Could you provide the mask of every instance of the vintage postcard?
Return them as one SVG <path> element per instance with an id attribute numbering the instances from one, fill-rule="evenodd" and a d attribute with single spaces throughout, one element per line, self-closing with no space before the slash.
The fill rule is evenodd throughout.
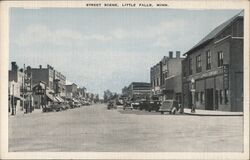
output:
<path id="1" fill-rule="evenodd" d="M 161 159 L 249 159 L 249 1 L 90 1 L 6 1 L 0 2 L 1 17 L 0 38 L 1 46 L 0 57 L 1 71 L 0 95 L 1 111 L 1 159 Z"/>

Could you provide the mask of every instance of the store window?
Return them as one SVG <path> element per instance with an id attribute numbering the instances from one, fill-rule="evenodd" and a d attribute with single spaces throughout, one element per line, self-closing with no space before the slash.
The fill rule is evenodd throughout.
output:
<path id="1" fill-rule="evenodd" d="M 195 95 L 195 99 L 197 103 L 199 100 L 199 92 L 196 92 Z"/>
<path id="2" fill-rule="evenodd" d="M 219 90 L 219 103 L 222 104 L 223 98 L 223 90 Z"/>
<path id="3" fill-rule="evenodd" d="M 228 98 L 228 89 L 225 89 L 224 92 L 225 96 L 224 101 L 225 104 L 228 104 L 229 99 Z"/>
<path id="4" fill-rule="evenodd" d="M 197 55 L 199 56 L 196 56 L 196 72 L 198 73 L 202 71 L 201 60 L 201 55 Z"/>
<path id="5" fill-rule="evenodd" d="M 209 49 L 206 53 L 206 69 L 209 70 L 211 69 L 211 53 Z"/>
<path id="6" fill-rule="evenodd" d="M 224 66 L 223 65 L 223 52 L 221 51 L 219 52 L 218 53 L 218 67 Z"/>
<path id="7" fill-rule="evenodd" d="M 204 101 L 204 92 L 200 92 L 200 103 L 202 104 Z"/>

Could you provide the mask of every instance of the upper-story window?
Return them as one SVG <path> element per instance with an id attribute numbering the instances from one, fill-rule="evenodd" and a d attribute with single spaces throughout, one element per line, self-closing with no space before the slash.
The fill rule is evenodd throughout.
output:
<path id="1" fill-rule="evenodd" d="M 223 65 L 223 53 L 224 52 L 220 51 L 218 53 L 218 67 L 224 66 Z"/>
<path id="2" fill-rule="evenodd" d="M 189 61 L 189 65 L 188 63 L 189 69 L 189 75 L 190 75 L 194 74 L 192 72 L 192 59 L 190 57 Z"/>
<path id="3" fill-rule="evenodd" d="M 206 69 L 209 70 L 211 69 L 211 53 L 209 49 L 206 53 Z"/>
<path id="4" fill-rule="evenodd" d="M 202 71 L 201 60 L 201 55 L 197 55 L 199 56 L 196 56 L 196 71 L 197 73 Z"/>

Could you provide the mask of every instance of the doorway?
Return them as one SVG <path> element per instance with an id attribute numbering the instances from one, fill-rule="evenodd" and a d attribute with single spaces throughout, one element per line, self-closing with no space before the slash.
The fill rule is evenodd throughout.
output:
<path id="1" fill-rule="evenodd" d="M 206 100 L 205 105 L 205 110 L 214 110 L 214 108 L 213 103 L 214 105 L 213 100 L 213 89 L 206 89 L 205 92 L 205 97 L 206 95 L 205 102 Z"/>
<path id="2" fill-rule="evenodd" d="M 218 110 L 219 106 L 219 99 L 218 101 L 219 97 L 219 91 L 217 90 L 215 90 L 215 110 Z"/>

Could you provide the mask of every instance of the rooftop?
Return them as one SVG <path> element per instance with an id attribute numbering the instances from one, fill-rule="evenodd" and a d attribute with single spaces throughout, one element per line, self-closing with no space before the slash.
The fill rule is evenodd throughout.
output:
<path id="1" fill-rule="evenodd" d="M 196 49 L 202 45 L 207 43 L 211 41 L 212 40 L 227 27 L 231 24 L 236 20 L 239 18 L 245 17 L 244 16 L 244 12 L 242 11 L 236 15 L 220 25 L 214 29 L 206 36 L 194 46 L 187 52 L 184 55 L 191 53 L 192 51 Z"/>

